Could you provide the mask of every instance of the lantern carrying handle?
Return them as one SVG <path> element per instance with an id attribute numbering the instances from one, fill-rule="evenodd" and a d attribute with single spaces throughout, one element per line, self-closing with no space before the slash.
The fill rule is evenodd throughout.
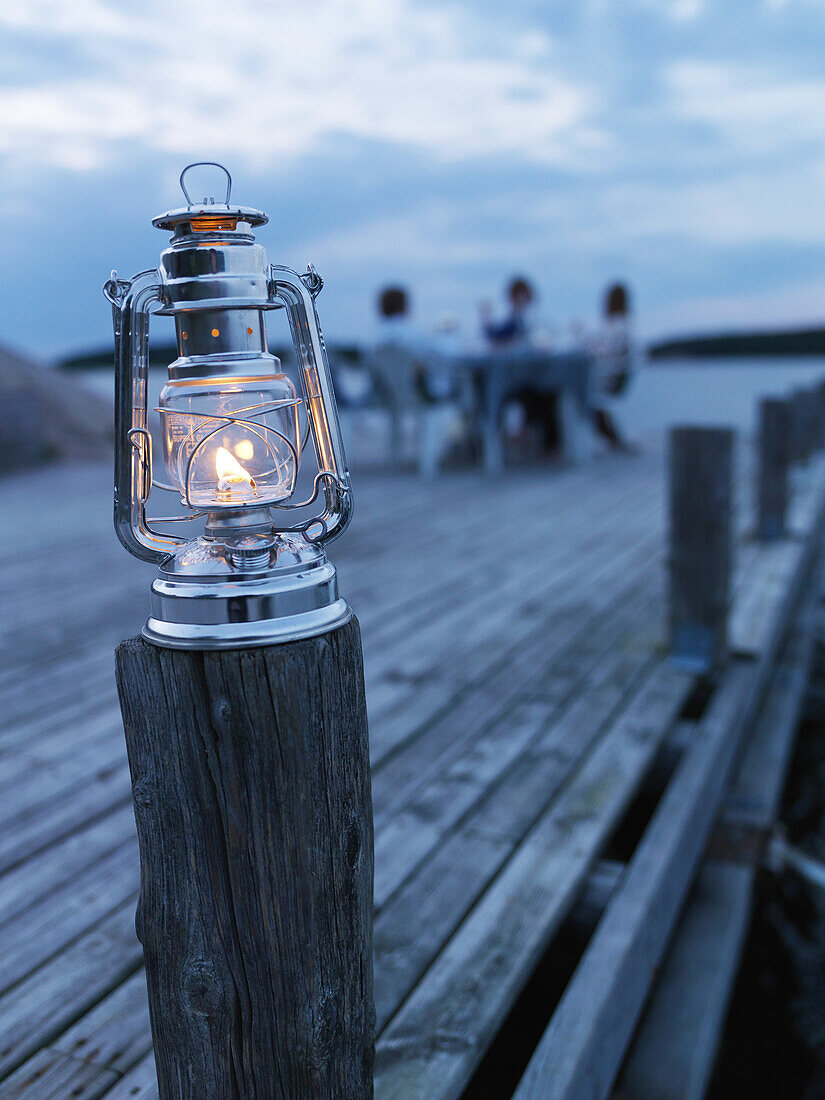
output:
<path id="1" fill-rule="evenodd" d="M 316 488 L 323 486 L 325 509 L 321 516 L 302 525 L 310 541 L 324 543 L 338 537 L 348 527 L 352 514 L 352 496 L 350 479 L 334 394 L 332 379 L 322 333 L 314 301 L 324 282 L 311 265 L 303 276 L 286 267 L 271 265 L 270 270 L 269 299 L 285 305 L 302 383 L 306 410 L 321 478 L 316 480 Z M 309 529 L 320 525 L 319 535 L 309 535 Z"/>
<path id="2" fill-rule="evenodd" d="M 193 162 L 185 167 L 180 174 L 179 181 L 182 192 L 187 201 L 187 205 L 191 207 L 195 205 L 184 182 L 185 175 L 193 168 L 200 167 L 216 167 L 225 173 L 226 177 L 226 188 L 225 197 L 223 205 L 228 206 L 230 198 L 232 182 L 231 174 L 225 166 L 217 162 Z"/>
<path id="3" fill-rule="evenodd" d="M 148 429 L 147 391 L 149 318 L 152 308 L 161 298 L 157 269 L 139 273 L 131 280 L 120 280 L 114 271 L 104 287 L 104 294 L 112 306 L 115 346 L 115 467 L 114 524 L 117 535 L 124 547 L 139 559 L 160 564 L 186 540 L 180 537 L 161 533 L 150 527 L 145 507 L 152 489 L 151 435 Z"/>

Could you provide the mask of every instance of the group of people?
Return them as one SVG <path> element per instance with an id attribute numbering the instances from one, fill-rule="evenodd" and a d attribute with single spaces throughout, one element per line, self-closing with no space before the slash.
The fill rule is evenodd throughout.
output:
<path id="1" fill-rule="evenodd" d="M 574 337 L 575 348 L 589 364 L 588 415 L 595 434 L 613 451 L 631 453 L 636 449 L 619 429 L 614 406 L 627 389 L 631 379 L 633 359 L 630 331 L 630 298 L 625 284 L 615 283 L 608 287 L 604 297 L 601 328 L 591 337 L 578 327 Z M 430 334 L 413 322 L 409 293 L 401 285 L 383 288 L 378 297 L 379 328 L 377 346 L 385 348 L 403 348 L 416 362 L 413 381 L 423 402 L 437 404 L 456 400 L 459 380 L 451 364 L 470 349 L 470 342 L 462 339 L 455 319 L 444 315 Z M 479 338 L 490 353 L 539 347 L 553 354 L 554 344 L 533 320 L 537 293 L 525 277 L 515 277 L 506 286 L 506 313 L 495 319 L 490 303 L 482 303 L 479 309 Z M 506 412 L 513 435 L 531 427 L 540 432 L 546 450 L 554 450 L 558 442 L 558 399 L 551 389 L 521 388 L 508 395 Z"/>

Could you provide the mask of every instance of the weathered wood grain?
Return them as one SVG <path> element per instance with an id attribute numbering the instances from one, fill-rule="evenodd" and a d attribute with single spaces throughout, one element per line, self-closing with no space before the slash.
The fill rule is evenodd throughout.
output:
<path id="1" fill-rule="evenodd" d="M 136 639 L 121 645 L 117 655 L 119 689 L 132 777 L 142 870 L 137 926 L 144 949 L 160 1095 L 164 1098 L 307 1098 L 326 1095 L 355 1100 L 371 1095 L 374 1016 L 372 986 L 372 827 L 365 700 L 358 625 L 354 620 L 331 634 L 275 647 L 205 653 L 163 650 Z"/>
<path id="2" fill-rule="evenodd" d="M 16 1068 L 131 975 L 141 964 L 141 951 L 134 932 L 133 903 L 129 901 L 0 997 L 0 1078 Z"/>
<path id="3" fill-rule="evenodd" d="M 81 1097 L 85 1100 L 96 1100 L 104 1095 L 119 1079 L 117 1074 L 88 1062 L 43 1048 L 1 1084 L 3 1100 L 54 1100 L 71 1097 Z"/>
<path id="4" fill-rule="evenodd" d="M 133 846 L 129 844 L 108 854 L 76 876 L 69 885 L 50 893 L 3 925 L 0 935 L 3 946 L 3 961 L 0 967 L 0 993 L 27 975 L 125 901 L 136 896 Z"/>
<path id="5" fill-rule="evenodd" d="M 158 1094 L 157 1075 L 154 1055 L 151 1051 L 147 1056 L 138 1063 L 111 1090 L 106 1093 L 106 1100 L 157 1100 Z"/>

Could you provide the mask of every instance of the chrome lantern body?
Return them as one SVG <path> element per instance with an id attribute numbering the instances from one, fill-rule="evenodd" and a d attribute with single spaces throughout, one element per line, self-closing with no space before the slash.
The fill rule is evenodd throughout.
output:
<path id="1" fill-rule="evenodd" d="M 122 544 L 135 556 L 158 565 L 144 637 L 164 647 L 205 649 L 265 645 L 323 633 L 347 622 L 352 612 L 338 593 L 336 571 L 326 556 L 324 545 L 342 533 L 351 518 L 352 494 L 326 354 L 314 302 L 323 282 L 311 267 L 304 275 L 270 264 L 252 230 L 268 222 L 264 212 L 230 203 L 231 178 L 220 165 L 190 165 L 180 176 L 187 205 L 155 218 L 152 224 L 173 234 L 157 268 L 123 281 L 114 272 L 104 291 L 113 308 L 116 385 L 115 527 Z M 179 356 L 170 366 L 158 406 L 168 482 L 154 481 L 147 403 L 149 317 L 152 313 L 174 318 Z M 267 349 L 266 313 L 280 307 L 287 312 L 298 365 L 300 393 Z M 227 175 L 225 199 L 192 203 L 184 180 L 190 167 L 217 167 Z M 296 503 L 293 498 L 306 437 L 312 438 L 318 470 L 310 498 Z M 179 494 L 187 514 L 149 519 L 145 510 L 153 487 Z M 162 532 L 158 526 L 203 519 L 204 535 L 190 539 Z M 324 504 L 317 514 L 292 525 L 283 522 L 291 511 L 318 501 Z"/>

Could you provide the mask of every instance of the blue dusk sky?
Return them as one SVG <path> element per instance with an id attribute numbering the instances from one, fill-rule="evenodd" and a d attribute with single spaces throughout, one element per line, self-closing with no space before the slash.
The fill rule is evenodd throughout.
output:
<path id="1" fill-rule="evenodd" d="M 149 224 L 152 216 L 179 203 L 178 172 L 190 160 L 222 160 L 235 175 L 234 199 L 269 211 L 271 222 L 260 234 L 273 261 L 301 268 L 311 259 L 327 281 L 318 308 L 330 339 L 364 338 L 372 332 L 375 291 L 388 280 L 411 286 L 417 320 L 425 328 L 443 311 L 455 312 L 472 331 L 480 298 L 496 298 L 506 277 L 522 272 L 537 282 L 543 318 L 562 332 L 573 318 L 593 323 L 604 282 L 624 277 L 635 290 L 638 330 L 644 335 L 825 321 L 825 6 L 811 0 L 438 0 L 239 0 L 219 4 L 206 0 L 7 0 L 0 12 L 0 202 L 5 232 L 0 281 L 0 342 L 47 358 L 108 343 L 111 318 L 99 288 L 112 266 L 124 275 L 154 265 L 167 238 Z"/>

